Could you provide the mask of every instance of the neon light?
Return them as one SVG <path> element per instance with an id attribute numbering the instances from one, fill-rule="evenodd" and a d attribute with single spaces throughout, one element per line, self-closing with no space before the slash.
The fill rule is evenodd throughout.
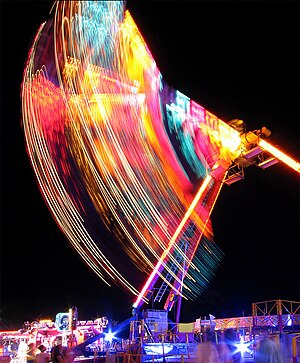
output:
<path id="1" fill-rule="evenodd" d="M 300 163 L 296 161 L 269 143 L 262 139 L 260 139 L 258 143 L 259 146 L 263 149 L 271 154 L 285 164 L 297 172 L 300 173 Z"/>

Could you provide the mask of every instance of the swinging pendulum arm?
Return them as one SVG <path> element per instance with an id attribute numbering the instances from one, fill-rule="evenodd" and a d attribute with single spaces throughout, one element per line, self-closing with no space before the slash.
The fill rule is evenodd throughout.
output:
<path id="1" fill-rule="evenodd" d="M 198 238 L 198 242 L 195 248 L 194 249 L 192 256 L 190 257 L 190 261 L 192 260 L 200 242 L 208 221 L 213 209 L 219 194 L 223 185 L 223 181 L 219 181 L 218 180 L 219 184 L 216 190 L 213 194 L 213 195 L 209 197 L 208 206 L 209 204 L 209 213 L 205 221 L 200 237 Z M 181 307 L 182 298 L 182 294 L 178 294 L 178 297 L 176 311 L 176 321 L 177 325 L 179 323 Z M 188 270 L 189 266 L 185 265 L 183 269 L 181 278 L 180 293 L 182 290 L 183 281 Z M 171 291 L 165 305 L 165 309 L 171 310 L 171 306 L 167 306 L 170 304 L 170 297 Z M 177 283 L 178 285 L 178 281 L 175 281 L 175 285 Z M 224 170 L 223 177 L 224 178 L 225 171 Z"/>
<path id="2" fill-rule="evenodd" d="M 199 201 L 203 193 L 209 184 L 212 179 L 211 175 L 207 175 L 197 193 L 194 199 L 190 205 L 183 218 L 172 237 L 168 246 L 166 250 L 162 254 L 151 274 L 148 279 L 137 298 L 133 306 L 135 308 L 139 307 L 143 300 L 146 293 L 149 288 L 153 283 L 153 281 L 157 279 L 157 275 L 164 261 L 174 244 L 176 240 L 183 228 L 186 222 L 192 213 L 194 209 Z M 175 291 L 179 294 L 179 290 Z"/>

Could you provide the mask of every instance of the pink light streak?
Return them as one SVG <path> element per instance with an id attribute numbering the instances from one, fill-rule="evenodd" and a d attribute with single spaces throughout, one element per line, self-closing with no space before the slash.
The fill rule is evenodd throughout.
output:
<path id="1" fill-rule="evenodd" d="M 186 222 L 190 216 L 200 199 L 203 193 L 207 187 L 212 178 L 210 175 L 207 175 L 197 193 L 194 199 L 190 205 L 183 218 L 171 239 L 167 249 L 163 253 L 160 258 L 158 262 L 141 291 L 138 297 L 133 305 L 134 308 L 138 307 L 146 292 L 149 286 L 156 275 L 164 260 L 170 251 Z M 175 291 L 180 295 L 180 291 Z"/>

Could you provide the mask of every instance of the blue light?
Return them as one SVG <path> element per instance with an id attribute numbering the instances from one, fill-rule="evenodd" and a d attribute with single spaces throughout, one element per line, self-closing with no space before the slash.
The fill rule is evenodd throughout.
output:
<path id="1" fill-rule="evenodd" d="M 243 341 L 238 342 L 240 343 L 235 344 L 235 346 L 237 350 L 237 352 L 240 352 L 244 357 L 245 353 L 247 353 L 251 355 L 252 353 L 252 349 L 249 347 L 252 345 L 252 341 L 247 342 Z"/>
<path id="2" fill-rule="evenodd" d="M 114 338 L 115 338 L 115 334 L 111 332 L 109 332 L 105 334 L 105 341 L 107 341 L 111 343 Z"/>

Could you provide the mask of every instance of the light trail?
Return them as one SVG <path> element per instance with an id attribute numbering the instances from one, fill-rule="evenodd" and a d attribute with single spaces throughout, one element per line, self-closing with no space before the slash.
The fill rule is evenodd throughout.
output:
<path id="1" fill-rule="evenodd" d="M 238 132 L 200 105 L 165 82 L 148 47 L 123 1 L 56 1 L 53 7 L 53 18 L 41 25 L 30 49 L 24 72 L 22 86 L 22 121 L 27 151 L 38 185 L 51 214 L 73 248 L 85 263 L 106 284 L 115 283 L 138 298 L 136 305 L 145 299 L 145 293 L 158 275 L 166 281 L 166 274 L 172 275 L 177 286 L 181 272 L 186 276 L 183 294 L 189 298 L 199 295 L 214 274 L 222 257 L 214 243 L 210 214 L 219 190 L 219 183 L 209 183 L 241 154 L 241 136 Z M 184 253 L 176 242 L 188 221 L 195 228 Z M 292 164 L 290 159 L 284 158 L 285 162 L 299 172 L 299 163 Z M 180 255 L 189 271 L 185 271 L 176 258 Z M 149 276 L 141 292 L 136 286 Z M 176 265 L 178 272 L 171 271 L 170 263 Z M 265 150 L 269 145 L 261 142 L 260 146 Z M 269 150 L 275 157 L 282 158 L 279 154 Z M 214 171 L 211 165 L 219 165 Z"/>
<path id="2" fill-rule="evenodd" d="M 265 139 L 260 139 L 258 143 L 259 146 L 263 149 L 268 152 L 283 163 L 297 172 L 300 173 L 300 163 L 296 161 L 292 158 L 280 150 L 264 140 Z"/>
<path id="3" fill-rule="evenodd" d="M 200 244 L 205 229 L 209 220 L 210 216 L 212 212 L 223 185 L 223 182 L 216 181 L 214 182 L 218 183 L 218 187 L 214 189 L 213 193 L 209 197 L 209 202 L 208 200 L 209 208 L 209 214 L 208 214 L 206 219 L 202 230 L 197 242 L 196 246 L 193 250 L 192 254 L 190 258 L 190 261 L 192 261 L 195 255 L 198 248 L 199 242 Z M 164 305 L 164 309 L 170 311 L 174 303 L 174 299 L 172 299 L 172 295 L 174 291 L 180 291 L 179 296 L 181 296 L 182 288 L 183 284 L 178 282 L 178 280 L 176 280 L 175 282 L 174 280 L 173 290 L 170 291 L 167 299 Z M 183 281 L 190 266 L 189 260 L 188 262 L 184 269 L 183 269 L 181 278 L 183 283 Z M 179 317 L 177 316 L 175 321 L 179 322 Z M 178 308 L 177 311 L 177 315 L 179 314 L 180 308 Z M 224 171 L 224 177 L 225 175 L 225 171 Z M 181 304 L 181 302 L 178 303 Z"/>
<path id="4" fill-rule="evenodd" d="M 203 230 L 206 240 L 212 242 L 212 229 L 210 221 L 206 224 L 209 208 L 204 199 L 201 203 L 201 208 L 192 213 L 195 183 L 202 184 L 209 171 L 205 162 L 210 154 L 231 159 L 230 148 L 239 141 L 237 133 L 215 116 L 183 94 L 165 83 L 147 46 L 123 1 L 76 2 L 57 1 L 53 8 L 54 19 L 43 24 L 36 35 L 28 56 L 22 86 L 22 120 L 27 150 L 42 194 L 56 222 L 74 249 L 88 266 L 107 284 L 111 281 L 138 297 L 137 282 L 133 280 L 139 273 L 149 276 L 167 249 L 169 262 L 176 263 L 178 268 L 183 269 L 173 256 L 180 253 L 188 265 L 199 272 L 199 268 L 190 260 L 195 253 L 199 232 Z M 201 251 L 208 275 L 191 277 L 187 272 L 187 284 L 183 286 L 187 295 L 206 285 L 221 256 L 212 256 L 206 251 Z M 197 231 L 190 241 L 190 247 L 184 255 L 174 243 L 174 252 L 168 242 L 177 237 L 184 225 L 180 219 L 189 210 L 190 218 Z M 161 263 L 162 273 L 170 273 L 177 278 L 168 265 Z M 115 239 L 108 239 L 101 235 L 103 226 Z M 199 287 L 191 289 L 190 284 L 199 283 Z M 131 274 L 133 266 L 137 273 Z"/>
<path id="5" fill-rule="evenodd" d="M 195 197 L 185 214 L 182 220 L 178 226 L 175 232 L 170 241 L 167 249 L 163 253 L 144 286 L 141 291 L 133 306 L 136 309 L 139 305 L 152 281 L 156 275 L 164 260 L 170 251 L 183 228 L 187 220 L 188 220 L 200 199 L 203 193 L 207 187 L 212 178 L 209 174 L 204 180 Z M 175 291 L 180 295 L 180 291 Z"/>

